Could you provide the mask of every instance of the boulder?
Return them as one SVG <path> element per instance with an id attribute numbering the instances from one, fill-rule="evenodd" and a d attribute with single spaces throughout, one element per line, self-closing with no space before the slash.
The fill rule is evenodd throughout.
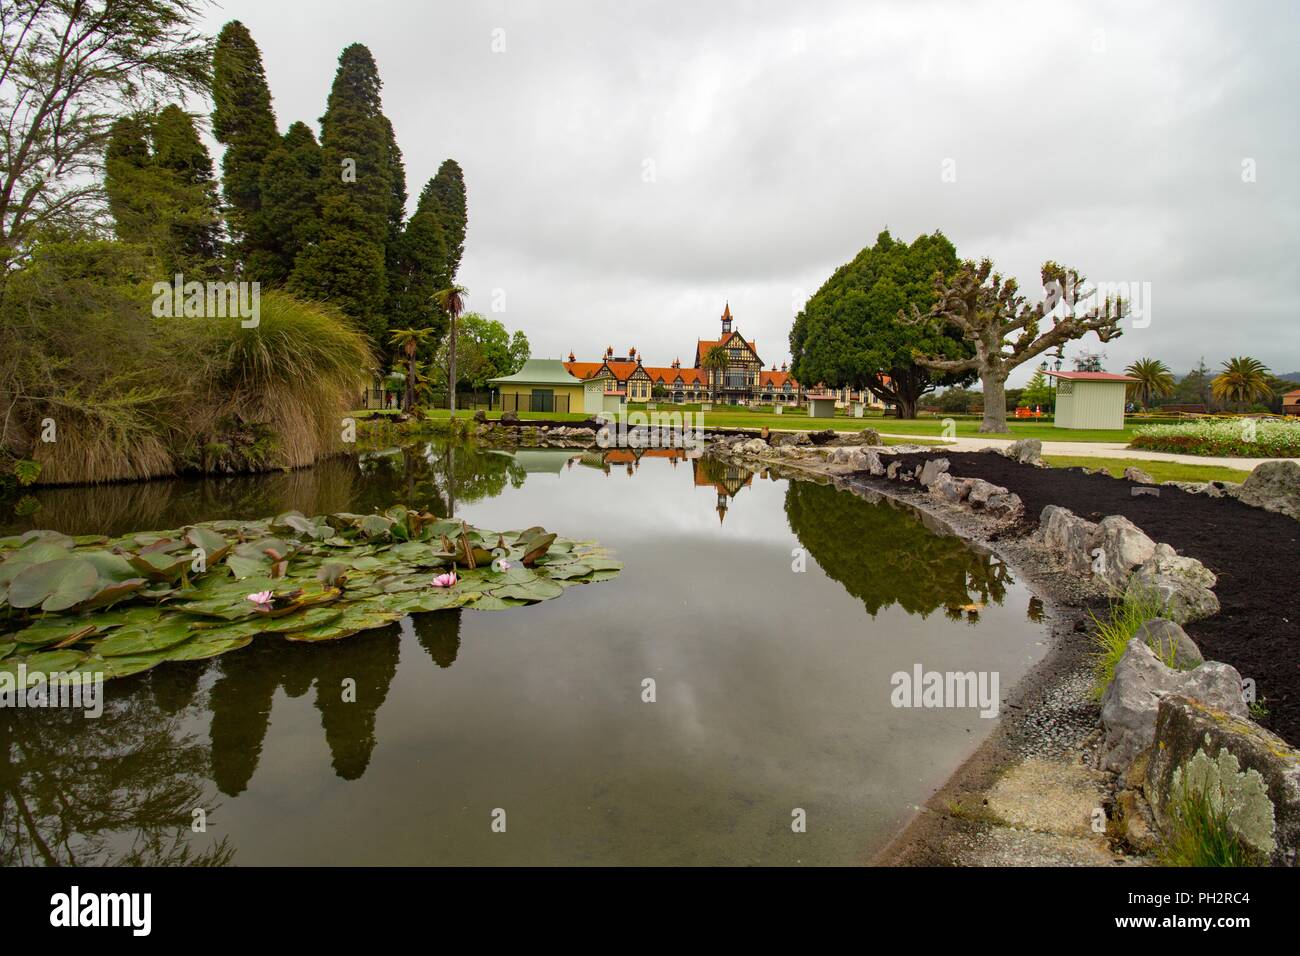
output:
<path id="1" fill-rule="evenodd" d="M 1023 502 L 1017 494 L 1013 493 L 995 494 L 990 496 L 985 504 L 984 509 L 987 513 L 1002 517 L 1013 517 L 1022 514 L 1024 510 Z"/>
<path id="2" fill-rule="evenodd" d="M 950 464 L 949 460 L 945 458 L 928 459 L 922 467 L 918 477 L 919 485 L 928 488 L 937 476 L 948 471 Z"/>
<path id="3" fill-rule="evenodd" d="M 477 423 L 483 424 L 487 421 L 486 411 L 482 409 L 478 409 L 473 414 L 473 420 Z"/>
<path id="4" fill-rule="evenodd" d="M 504 411 L 501 416 L 500 421 L 502 425 L 518 424 L 520 420 L 517 412 L 513 411 Z"/>
<path id="5" fill-rule="evenodd" d="M 968 485 L 945 472 L 937 475 L 929 485 L 929 492 L 932 497 L 953 504 L 960 504 L 968 490 Z"/>
<path id="6" fill-rule="evenodd" d="M 903 463 L 897 460 L 894 460 L 887 466 L 885 475 L 888 480 L 896 480 Z"/>
<path id="7" fill-rule="evenodd" d="M 1274 820 L 1272 863 L 1296 866 L 1296 851 L 1300 836 L 1300 752 L 1235 710 L 1218 709 L 1205 702 L 1178 695 L 1167 695 L 1160 701 L 1155 730 L 1155 745 L 1146 769 L 1143 788 L 1158 825 L 1168 826 L 1171 800 L 1178 793 L 1174 783 L 1175 770 L 1186 767 L 1199 750 L 1215 760 L 1225 750 L 1235 759 L 1239 772 L 1248 777 L 1253 772 L 1261 778 Z M 1239 825 L 1250 843 L 1266 844 L 1267 834 L 1253 833 L 1246 821 L 1262 822 L 1260 814 L 1248 814 Z"/>
<path id="8" fill-rule="evenodd" d="M 1066 570 L 1081 573 L 1090 572 L 1092 564 L 1091 549 L 1099 532 L 1098 525 L 1079 517 L 1067 509 L 1054 505 L 1047 505 L 1041 513 L 1037 539 Z"/>
<path id="9" fill-rule="evenodd" d="M 1123 590 L 1133 571 L 1153 556 L 1156 544 L 1129 519 L 1118 515 L 1104 517 L 1097 525 L 1096 537 L 1089 542 L 1088 554 L 1092 557 L 1091 571 L 1116 591 Z"/>
<path id="10" fill-rule="evenodd" d="M 753 438 L 738 444 L 735 448 L 735 452 L 748 455 L 761 455 L 770 452 L 770 447 L 765 441 L 760 438 Z"/>
<path id="11" fill-rule="evenodd" d="M 831 429 L 825 429 L 807 433 L 808 439 L 812 444 L 820 446 L 825 445 L 833 441 L 836 435 L 835 431 Z"/>
<path id="12" fill-rule="evenodd" d="M 876 429 L 866 428 L 854 433 L 845 434 L 844 441 L 850 444 L 877 446 L 881 444 L 881 438 L 880 434 Z"/>
<path id="13" fill-rule="evenodd" d="M 885 468 L 877 452 L 873 450 L 864 450 L 864 462 L 863 467 L 873 476 L 879 477 L 885 473 Z"/>
<path id="14" fill-rule="evenodd" d="M 1238 499 L 1253 506 L 1284 514 L 1300 521 L 1300 465 L 1293 461 L 1272 461 L 1259 464 L 1234 493 Z"/>
<path id="15" fill-rule="evenodd" d="M 969 490 L 966 496 L 966 500 L 971 507 L 976 510 L 983 509 L 992 497 L 1007 495 L 1009 490 L 982 479 L 968 479 L 970 483 Z"/>
<path id="16" fill-rule="evenodd" d="M 1218 710 L 1244 718 L 1248 715 L 1242 696 L 1242 681 L 1239 673 L 1229 665 L 1216 662 L 1203 663 L 1192 670 L 1179 671 L 1168 668 L 1141 639 L 1135 636 L 1128 643 L 1101 700 L 1101 719 L 1105 734 L 1100 758 L 1103 769 L 1121 772 L 1155 740 L 1158 707 L 1163 698 L 1174 695 L 1192 698 Z"/>
<path id="17" fill-rule="evenodd" d="M 1212 589 L 1217 581 L 1216 576 L 1197 560 L 1178 555 L 1171 546 L 1162 543 L 1155 546 L 1153 554 L 1129 576 L 1125 591 L 1126 597 L 1136 600 L 1154 599 L 1169 618 L 1181 625 L 1217 614 L 1221 604 Z"/>
<path id="18" fill-rule="evenodd" d="M 1127 480 L 1141 484 L 1148 485 L 1156 484 L 1155 480 L 1148 472 L 1136 467 L 1131 466 L 1124 469 L 1123 478 Z"/>
<path id="19" fill-rule="evenodd" d="M 1007 457 L 1026 464 L 1035 464 L 1041 460 L 1042 442 L 1037 439 L 1024 439 L 1013 442 L 999 452 Z"/>
<path id="20" fill-rule="evenodd" d="M 1166 619 L 1156 618 L 1142 624 L 1134 634 L 1134 638 L 1142 640 L 1162 661 L 1171 662 L 1173 667 L 1178 670 L 1186 670 L 1194 668 L 1205 661 L 1198 646 L 1177 623 Z"/>

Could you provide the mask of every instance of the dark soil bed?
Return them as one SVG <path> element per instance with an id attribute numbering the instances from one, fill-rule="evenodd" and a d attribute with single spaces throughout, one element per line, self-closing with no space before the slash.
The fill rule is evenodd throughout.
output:
<path id="1" fill-rule="evenodd" d="M 992 453 L 952 453 L 901 454 L 910 465 L 941 456 L 949 459 L 953 476 L 981 478 L 1017 492 L 1026 505 L 1026 519 L 1015 533 L 1024 535 L 1035 529 L 1041 510 L 1054 503 L 1094 522 L 1111 513 L 1123 515 L 1142 528 L 1148 536 L 1202 562 L 1219 577 L 1215 590 L 1222 606 L 1221 614 L 1186 627 L 1207 658 L 1232 664 L 1244 678 L 1252 678 L 1269 714 L 1258 721 L 1294 744 L 1300 742 L 1300 521 L 1249 506 L 1232 499 L 1190 494 L 1173 487 L 1160 486 L 1160 497 L 1131 495 L 1135 483 L 1102 475 L 1085 474 L 1081 469 L 1035 468 Z"/>

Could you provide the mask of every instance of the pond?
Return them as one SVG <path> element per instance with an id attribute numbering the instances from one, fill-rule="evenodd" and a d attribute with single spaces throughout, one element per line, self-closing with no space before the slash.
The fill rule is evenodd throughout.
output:
<path id="1" fill-rule="evenodd" d="M 164 665 L 147 674 L 107 683 L 105 711 L 97 720 L 64 711 L 0 710 L 0 864 L 120 862 L 274 864 L 849 864 L 868 860 L 980 742 L 994 724 L 974 707 L 902 708 L 891 703 L 895 672 L 997 672 L 1003 696 L 1046 649 L 1040 604 L 998 559 L 889 502 L 872 503 L 827 485 L 782 479 L 672 452 L 524 450 L 511 454 L 435 440 L 334 460 L 296 473 L 39 491 L 37 513 L 7 520 L 3 534 L 43 526 L 74 534 L 160 529 L 213 518 L 259 518 L 292 508 L 310 514 L 418 504 L 496 530 L 540 524 L 570 538 L 597 538 L 626 564 L 617 580 L 568 590 L 557 601 L 501 612 L 449 611 L 422 615 L 336 643 L 302 646 L 271 639 L 208 662 Z M 340 688 L 355 680 L 354 703 Z"/>

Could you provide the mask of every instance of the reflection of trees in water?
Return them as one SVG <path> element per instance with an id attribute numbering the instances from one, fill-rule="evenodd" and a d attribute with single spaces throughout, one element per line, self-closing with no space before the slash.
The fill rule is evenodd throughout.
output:
<path id="1" fill-rule="evenodd" d="M 0 514 L 0 523 L 8 534 L 33 528 L 48 528 L 71 534 L 91 533 L 116 535 L 139 531 L 173 528 L 200 521 L 233 518 L 261 518 L 291 509 L 313 514 L 355 510 L 359 474 L 355 457 L 335 456 L 310 467 L 291 471 L 221 477 L 167 479 L 88 486 L 41 488 L 33 492 L 42 507 L 22 520 Z"/>
<path id="2" fill-rule="evenodd" d="M 194 522 L 220 519 L 261 518 L 294 509 L 310 515 L 338 512 L 367 513 L 401 503 L 446 515 L 452 501 L 467 503 L 498 495 L 509 485 L 519 488 L 527 474 L 511 457 L 485 452 L 472 444 L 441 440 L 410 443 L 399 448 L 325 459 L 314 466 L 293 471 L 223 477 L 169 479 L 90 486 L 42 488 L 33 492 L 41 507 L 26 518 L 0 513 L 0 534 L 20 533 L 33 528 L 48 528 L 71 534 L 118 534 L 180 527 Z"/>
<path id="3" fill-rule="evenodd" d="M 449 668 L 457 658 L 460 646 L 460 630 L 462 610 L 458 608 L 450 611 L 418 615 L 414 618 L 408 617 L 402 621 L 403 629 L 409 628 L 413 630 L 418 642 L 437 666 L 444 669 Z"/>
<path id="4" fill-rule="evenodd" d="M 184 730 L 184 712 L 193 706 L 194 684 L 186 695 L 184 681 L 166 688 L 170 707 L 158 707 L 147 689 L 148 678 L 128 679 L 134 686 L 110 689 L 102 717 L 87 720 L 80 711 L 53 709 L 34 711 L 0 710 L 0 865 L 225 865 L 235 854 L 225 839 L 197 850 L 190 842 L 208 838 L 192 832 L 192 811 L 201 806 L 211 818 L 217 807 L 209 795 L 208 751 L 194 734 Z M 201 666 L 181 669 L 201 672 Z"/>
<path id="5" fill-rule="evenodd" d="M 234 797 L 245 791 L 261 759 L 277 689 L 296 699 L 315 687 L 314 700 L 336 775 L 347 781 L 363 777 L 376 745 L 376 719 L 398 668 L 399 630 L 391 627 L 336 641 L 307 645 L 266 639 L 210 662 L 158 667 L 147 675 L 111 682 L 103 716 L 91 720 L 69 710 L 0 710 L 0 865 L 221 865 L 231 862 L 235 852 L 226 839 L 196 849 L 195 839 L 208 839 L 191 831 L 193 809 L 204 808 L 210 825 L 217 807 L 215 791 Z M 460 650 L 460 609 L 419 615 L 402 621 L 403 636 L 412 637 L 440 669 L 452 666 Z M 189 729 L 205 717 L 202 688 L 215 676 L 205 700 L 210 719 L 209 740 Z M 354 700 L 345 700 L 344 680 L 356 681 Z"/>
<path id="6" fill-rule="evenodd" d="M 210 692 L 212 771 L 220 792 L 234 796 L 244 791 L 257 767 L 269 725 L 275 690 L 282 688 L 290 698 L 300 697 L 316 684 L 315 700 L 336 774 L 347 781 L 361 778 L 375 746 L 375 719 L 397 669 L 399 650 L 398 635 L 392 627 L 366 632 L 337 641 L 305 645 L 284 641 L 258 641 L 244 649 L 219 658 L 221 675 Z M 355 680 L 355 701 L 345 700 L 344 679 Z"/>
<path id="7" fill-rule="evenodd" d="M 1008 568 L 995 555 L 980 553 L 956 537 L 940 535 L 927 528 L 915 514 L 885 500 L 875 505 L 831 486 L 804 481 L 790 481 L 784 506 L 792 530 L 826 574 L 863 602 L 870 614 L 896 604 L 910 613 L 926 615 L 942 607 L 951 618 L 978 611 L 978 605 L 1003 602 L 1007 585 L 1014 583 Z"/>

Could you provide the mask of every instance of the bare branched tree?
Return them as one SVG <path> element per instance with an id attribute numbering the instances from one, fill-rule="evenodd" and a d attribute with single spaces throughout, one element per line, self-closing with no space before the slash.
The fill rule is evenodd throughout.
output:
<path id="1" fill-rule="evenodd" d="M 1011 370 L 1040 354 L 1094 331 L 1103 343 L 1120 336 L 1125 304 L 1117 298 L 1085 304 L 1096 296 L 1079 273 L 1049 261 L 1040 270 L 1046 300 L 1030 305 L 1019 291 L 1017 281 L 994 272 L 990 259 L 979 262 L 965 261 L 950 281 L 940 276 L 935 283 L 939 298 L 927 314 L 913 307 L 911 317 L 900 314 L 901 321 L 917 324 L 948 325 L 974 346 L 975 354 L 968 358 L 954 359 L 916 354 L 913 359 L 923 367 L 944 373 L 977 372 L 983 384 L 984 411 L 980 432 L 1007 432 L 1005 385 Z M 1053 324 L 1047 331 L 1039 331 L 1044 317 Z"/>

